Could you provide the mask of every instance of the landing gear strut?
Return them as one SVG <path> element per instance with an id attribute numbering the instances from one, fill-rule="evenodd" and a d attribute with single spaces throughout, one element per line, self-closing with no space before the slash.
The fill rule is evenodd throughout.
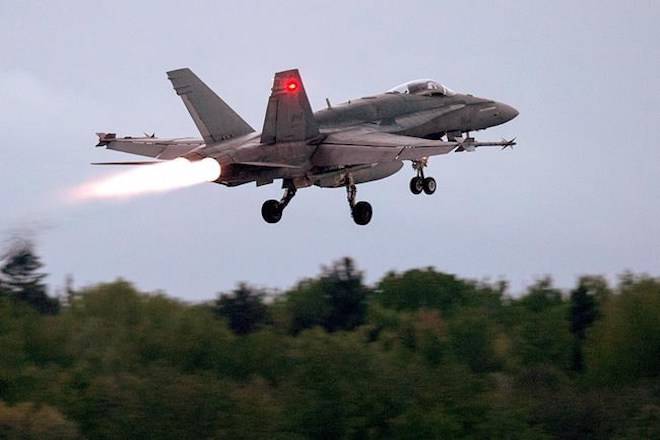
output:
<path id="1" fill-rule="evenodd" d="M 371 205 L 365 201 L 356 202 L 357 193 L 357 189 L 352 177 L 349 174 L 346 178 L 347 199 L 349 204 L 354 222 L 359 225 L 366 225 L 372 220 L 373 212 Z"/>
<path id="2" fill-rule="evenodd" d="M 437 187 L 435 179 L 431 177 L 425 177 L 423 169 L 427 166 L 427 161 L 428 160 L 424 159 L 419 161 L 413 161 L 413 169 L 416 169 L 417 175 L 410 180 L 410 191 L 414 194 L 419 194 L 423 192 L 426 194 L 430 195 L 434 193 Z"/>
<path id="3" fill-rule="evenodd" d="M 263 219 L 268 223 L 276 223 L 281 220 L 284 208 L 286 207 L 296 194 L 296 188 L 290 181 L 284 181 L 283 186 L 285 190 L 284 194 L 280 201 L 272 199 L 263 203 L 261 211 Z"/>

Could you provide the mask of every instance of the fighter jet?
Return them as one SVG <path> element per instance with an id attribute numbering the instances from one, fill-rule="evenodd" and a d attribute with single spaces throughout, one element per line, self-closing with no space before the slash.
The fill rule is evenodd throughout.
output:
<path id="1" fill-rule="evenodd" d="M 267 223 L 277 223 L 298 189 L 314 185 L 325 188 L 345 187 L 351 215 L 357 225 L 367 225 L 372 218 L 372 207 L 367 201 L 357 201 L 356 185 L 385 178 L 398 172 L 406 161 L 411 162 L 414 174 L 410 181 L 410 191 L 414 194 L 433 194 L 436 190 L 436 181 L 424 173 L 430 157 L 454 152 L 473 151 L 480 147 L 513 147 L 515 139 L 492 142 L 477 142 L 469 133 L 505 123 L 518 116 L 518 111 L 509 105 L 489 99 L 454 92 L 438 82 L 428 79 L 410 81 L 379 94 L 363 97 L 332 106 L 326 98 L 327 108 L 313 113 L 299 71 L 295 69 L 275 73 L 262 130 L 259 134 L 189 69 L 183 68 L 166 73 L 176 92 L 181 97 L 201 135 L 201 139 L 189 138 L 157 138 L 154 134 L 141 137 L 118 137 L 113 133 L 97 133 L 100 147 L 150 157 L 157 160 L 134 162 L 108 162 L 104 164 L 141 165 L 181 158 L 192 162 L 211 158 L 219 163 L 220 175 L 214 182 L 231 187 L 253 182 L 259 187 L 281 179 L 284 193 L 280 200 L 268 200 L 262 204 L 261 214 Z"/>

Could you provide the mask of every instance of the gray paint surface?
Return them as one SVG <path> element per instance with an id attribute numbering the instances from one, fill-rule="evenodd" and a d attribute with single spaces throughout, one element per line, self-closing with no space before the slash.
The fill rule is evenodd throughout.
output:
<path id="1" fill-rule="evenodd" d="M 212 158 L 222 167 L 216 182 L 230 187 L 253 182 L 260 186 L 281 178 L 283 188 L 292 189 L 315 186 L 326 187 L 351 186 L 388 177 L 396 167 L 379 166 L 394 161 L 413 161 L 418 181 L 424 177 L 423 170 L 432 156 L 465 151 L 473 152 L 482 147 L 514 147 L 514 140 L 490 141 L 476 141 L 469 133 L 506 123 L 517 116 L 518 112 L 511 106 L 488 99 L 452 92 L 433 80 L 413 80 L 392 91 L 351 101 L 313 113 L 298 68 L 275 73 L 262 130 L 257 136 L 247 123 L 188 68 L 168 72 L 168 77 L 190 114 L 202 138 L 196 141 L 189 139 L 168 139 L 146 134 L 142 136 L 119 136 L 115 133 L 97 133 L 99 140 L 97 147 L 165 160 L 182 157 L 192 161 Z M 98 165 L 144 165 L 144 163 L 114 161 Z M 334 177 L 330 185 L 325 183 L 332 173 Z M 367 164 L 370 171 L 366 176 L 363 170 Z"/>
<path id="2" fill-rule="evenodd" d="M 660 153 L 655 128 L 660 117 L 660 64 L 659 3 L 575 2 L 521 4 L 517 2 L 411 2 L 406 4 L 375 2 L 288 2 L 227 5 L 205 2 L 188 5 L 185 15 L 176 3 L 86 2 L 49 3 L 0 1 L 0 133 L 3 142 L 0 151 L 0 228 L 5 231 L 28 226 L 38 230 L 38 240 L 54 285 L 71 272 L 79 285 L 124 276 L 146 289 L 162 289 L 186 299 L 203 299 L 241 279 L 284 288 L 338 256 L 353 255 L 372 281 L 388 270 L 430 265 L 465 276 L 513 279 L 516 289 L 545 273 L 553 273 L 561 285 L 569 285 L 578 273 L 593 272 L 613 275 L 627 269 L 657 273 L 660 266 Z M 355 226 L 347 215 L 343 189 L 327 190 L 313 188 L 297 195 L 276 233 L 254 213 L 265 198 L 279 197 L 280 188 L 244 186 L 233 189 L 207 185 L 121 203 L 62 206 L 56 193 L 99 173 L 89 162 L 127 158 L 92 149 L 92 130 L 138 132 L 157 130 L 160 137 L 181 137 L 195 133 L 195 126 L 163 77 L 164 70 L 189 65 L 254 128 L 262 123 L 272 72 L 299 65 L 314 109 L 324 108 L 326 95 L 333 103 L 377 93 L 408 79 L 431 76 L 454 89 L 504 101 L 517 107 L 522 114 L 509 124 L 486 131 L 489 139 L 518 135 L 519 146 L 514 151 L 445 156 L 432 160 L 429 169 L 439 182 L 438 192 L 431 198 L 409 195 L 405 168 L 389 180 L 361 185 L 360 194 L 378 209 L 367 229 Z"/>

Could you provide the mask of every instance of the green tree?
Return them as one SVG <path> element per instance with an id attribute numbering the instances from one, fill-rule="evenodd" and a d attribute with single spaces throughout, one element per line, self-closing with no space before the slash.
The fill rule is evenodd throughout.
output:
<path id="1" fill-rule="evenodd" d="M 34 251 L 34 246 L 28 241 L 22 240 L 14 243 L 6 254 L 0 267 L 0 291 L 20 301 L 27 303 L 40 313 L 45 314 L 56 314 L 59 310 L 59 301 L 48 296 L 46 286 L 43 281 L 47 275 L 39 271 L 44 266 Z"/>
<path id="2" fill-rule="evenodd" d="M 289 434 L 284 438 L 344 438 L 367 439 L 390 438 L 392 420 L 404 410 L 415 398 L 417 387 L 424 388 L 421 378 L 426 377 L 414 360 L 401 365 L 392 358 L 364 344 L 356 332 L 343 332 L 327 333 L 318 328 L 303 332 L 295 338 L 288 353 L 290 369 L 282 378 L 279 388 L 280 400 L 283 406 L 282 417 L 282 430 Z"/>
<path id="3" fill-rule="evenodd" d="M 646 277 L 636 277 L 628 276 L 621 283 L 618 294 L 612 296 L 603 307 L 602 317 L 594 326 L 588 337 L 587 344 L 587 363 L 591 377 L 600 383 L 618 385 L 633 383 L 644 378 L 659 378 L 660 372 L 660 280 Z"/>
<path id="4" fill-rule="evenodd" d="M 511 311 L 513 326 L 510 331 L 513 337 L 513 353 L 522 367 L 542 367 L 553 366 L 563 370 L 570 367 L 571 352 L 573 345 L 568 323 L 568 304 L 562 300 L 561 290 L 554 288 L 551 278 L 544 278 L 531 285 L 524 296 L 512 302 Z"/>
<path id="5" fill-rule="evenodd" d="M 13 289 L 0 297 L 0 439 L 66 438 L 270 438 L 275 439 L 344 438 L 605 439 L 658 438 L 660 380 L 660 279 L 627 275 L 612 293 L 602 277 L 582 277 L 568 298 L 546 278 L 531 286 L 520 299 L 504 298 L 505 287 L 464 280 L 428 269 L 388 275 L 379 284 L 379 292 L 370 292 L 352 260 L 343 260 L 323 269 L 318 277 L 306 280 L 268 305 L 261 302 L 261 291 L 244 286 L 210 306 L 185 303 L 158 293 L 144 293 L 122 280 L 77 290 L 57 315 L 41 315 L 28 302 L 17 300 Z M 570 372 L 575 340 L 584 344 L 585 372 L 579 376 Z"/>
<path id="6" fill-rule="evenodd" d="M 597 295 L 602 292 L 603 284 L 604 280 L 591 277 L 581 277 L 576 288 L 570 292 L 570 330 L 575 339 L 573 353 L 572 366 L 573 370 L 580 372 L 584 369 L 583 346 L 587 330 L 594 322 L 598 316 L 598 302 Z"/>
<path id="7" fill-rule="evenodd" d="M 75 423 L 68 420 L 55 408 L 48 405 L 40 405 L 32 403 L 20 403 L 14 406 L 8 406 L 0 400 L 0 438 L 11 440 L 58 440 L 77 439 L 81 438 Z"/>
<path id="8" fill-rule="evenodd" d="M 499 367 L 501 362 L 497 357 L 495 350 L 495 340 L 497 336 L 497 330 L 495 324 L 484 313 L 480 313 L 477 309 L 473 309 L 464 312 L 452 319 L 449 324 L 449 335 L 451 342 L 453 351 L 461 362 L 465 362 L 474 372 L 479 373 L 494 371 Z"/>
<path id="9" fill-rule="evenodd" d="M 366 300 L 367 296 L 367 289 L 363 283 L 363 274 L 357 270 L 354 261 L 350 258 L 346 257 L 335 263 L 330 267 L 325 269 L 321 277 L 322 288 L 329 304 L 329 313 L 323 324 L 327 331 L 346 330 L 351 330 L 365 322 L 367 306 Z"/>
<path id="10" fill-rule="evenodd" d="M 628 440 L 647 439 L 656 439 L 660 438 L 660 404 L 648 404 L 641 407 L 633 419 L 628 430 L 619 438 Z"/>
<path id="11" fill-rule="evenodd" d="M 26 304 L 16 302 L 6 297 L 0 297 L 0 400 L 10 401 L 25 400 L 25 386 L 23 378 L 26 368 L 30 362 L 30 357 L 28 353 L 30 342 L 26 329 L 28 321 L 37 320 L 37 313 Z"/>
<path id="12" fill-rule="evenodd" d="M 562 295 L 561 290 L 557 289 L 553 286 L 552 278 L 548 277 L 545 277 L 538 280 L 528 288 L 526 294 L 517 303 L 532 312 L 540 313 L 562 304 Z"/>
<path id="13" fill-rule="evenodd" d="M 449 316 L 461 307 L 474 307 L 488 309 L 495 309 L 501 306 L 501 299 L 506 285 L 501 283 L 498 287 L 494 288 L 486 284 L 482 285 L 474 282 L 461 279 L 454 275 L 439 272 L 432 268 L 428 268 L 423 270 L 413 269 L 400 274 L 393 272 L 387 274 L 378 284 L 375 290 L 375 299 L 385 307 L 403 311 L 410 311 L 425 308 L 439 309 L 444 316 Z"/>
<path id="14" fill-rule="evenodd" d="M 261 439 L 289 439 L 293 437 L 291 433 L 283 432 L 282 422 L 284 418 L 282 402 L 277 399 L 276 390 L 261 378 L 256 377 L 246 384 L 236 385 L 229 394 L 230 409 L 220 413 L 218 423 L 219 429 L 215 438 L 224 438 L 240 440 Z"/>
<path id="15" fill-rule="evenodd" d="M 252 288 L 245 283 L 241 283 L 235 290 L 228 294 L 221 294 L 215 302 L 214 310 L 215 314 L 228 320 L 230 328 L 238 335 L 243 335 L 254 331 L 268 322 L 268 311 L 263 301 L 265 295 L 263 291 Z"/>
<path id="16" fill-rule="evenodd" d="M 363 275 L 356 267 L 352 259 L 345 258 L 324 269 L 319 278 L 306 280 L 300 283 L 292 290 L 286 293 L 284 299 L 290 319 L 290 331 L 295 334 L 302 330 L 311 328 L 315 326 L 321 326 L 330 332 L 341 330 L 351 330 L 364 323 L 366 318 L 368 289 L 363 285 Z"/>
<path id="17" fill-rule="evenodd" d="M 308 279 L 300 282 L 292 289 L 286 293 L 276 306 L 285 309 L 287 325 L 289 332 L 295 335 L 304 330 L 323 325 L 330 313 L 330 306 L 320 281 L 317 279 Z"/>

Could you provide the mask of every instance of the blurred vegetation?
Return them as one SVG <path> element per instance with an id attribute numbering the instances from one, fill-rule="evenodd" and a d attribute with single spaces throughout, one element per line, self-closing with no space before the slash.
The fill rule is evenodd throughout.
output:
<path id="1" fill-rule="evenodd" d="M 0 439 L 228 438 L 233 439 L 355 439 L 398 438 L 543 439 L 621 439 L 660 438 L 660 279 L 627 274 L 613 287 L 603 277 L 583 277 L 567 292 L 555 287 L 550 278 L 540 279 L 520 295 L 510 296 L 506 283 L 475 282 L 427 268 L 387 274 L 373 286 L 367 286 L 354 261 L 344 258 L 282 293 L 241 284 L 208 304 L 190 304 L 158 294 L 140 292 L 123 279 L 77 290 L 69 284 L 64 295 L 48 296 L 40 260 L 29 242 L 11 246 L 0 263 Z"/>

